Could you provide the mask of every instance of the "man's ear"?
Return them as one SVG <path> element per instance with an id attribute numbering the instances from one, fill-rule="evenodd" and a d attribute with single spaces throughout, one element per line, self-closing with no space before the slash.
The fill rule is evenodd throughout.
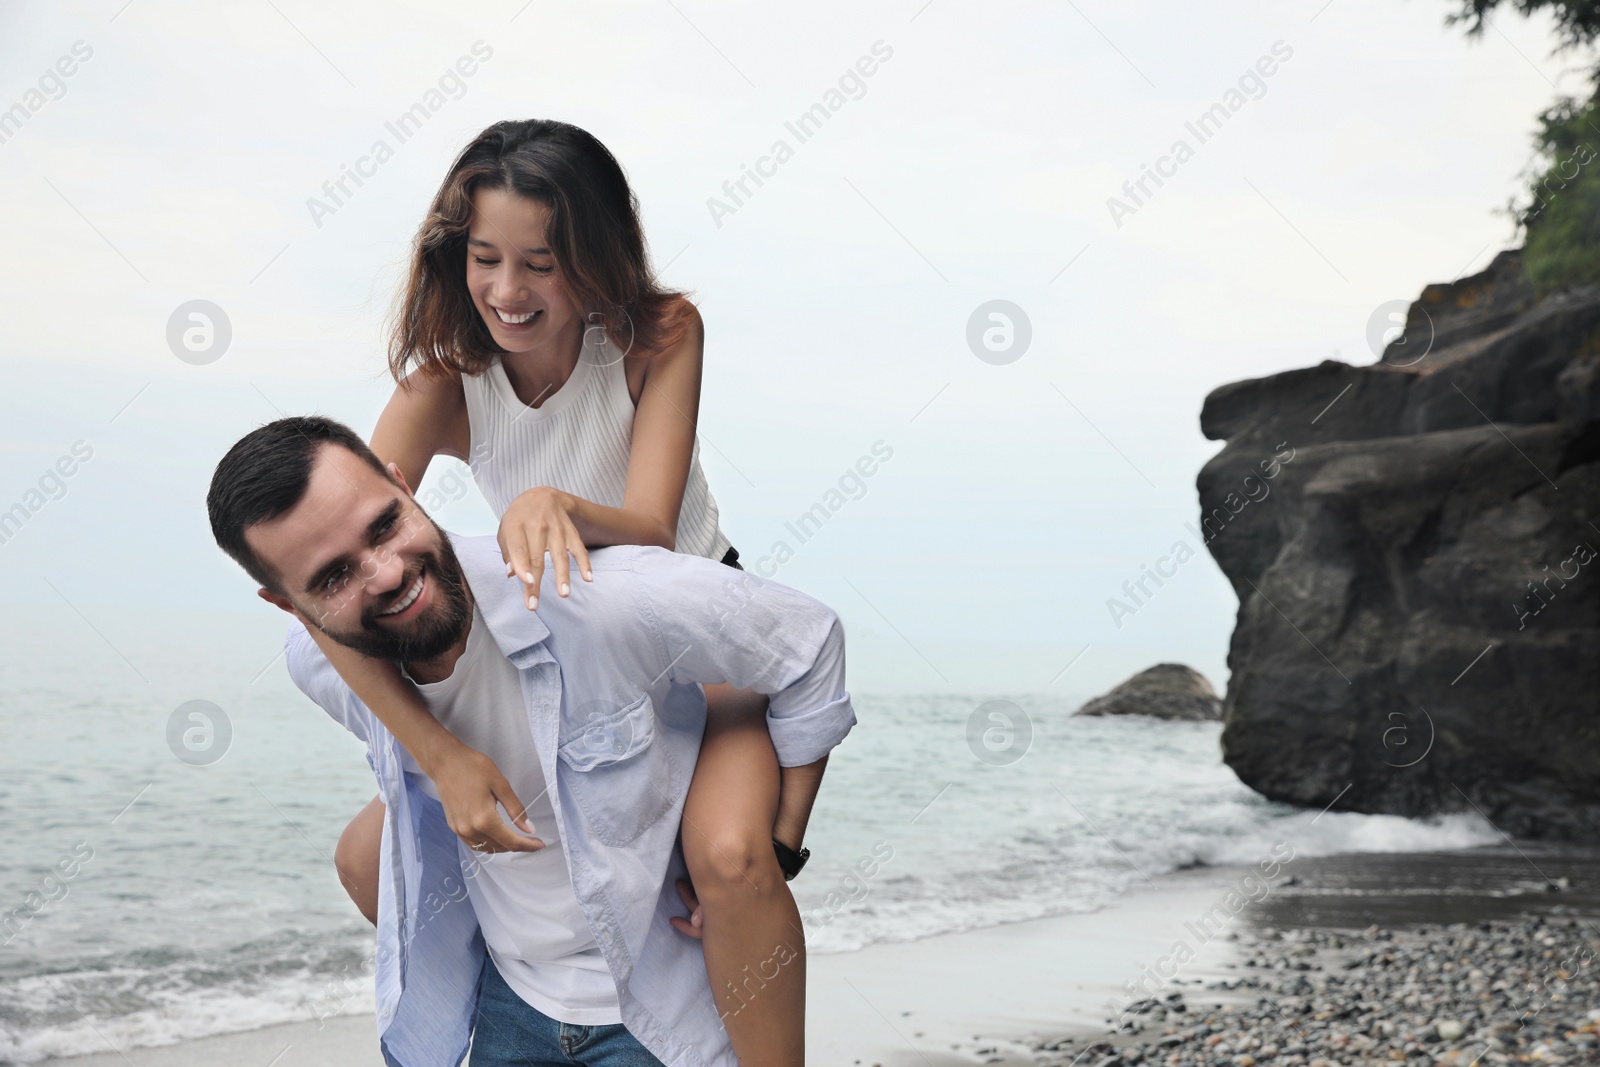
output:
<path id="1" fill-rule="evenodd" d="M 265 588 L 259 588 L 257 594 L 262 599 L 283 611 L 292 614 L 308 631 L 313 629 L 315 625 L 310 619 L 295 606 L 289 598 Z"/>
<path id="2" fill-rule="evenodd" d="M 278 608 L 291 614 L 298 614 L 297 610 L 289 599 L 283 595 L 264 588 L 258 588 L 257 594 L 260 598 Z"/>
<path id="3" fill-rule="evenodd" d="M 410 497 L 414 500 L 415 496 L 413 491 L 406 481 L 404 476 L 398 464 L 391 462 L 386 465 L 387 471 L 394 482 Z"/>

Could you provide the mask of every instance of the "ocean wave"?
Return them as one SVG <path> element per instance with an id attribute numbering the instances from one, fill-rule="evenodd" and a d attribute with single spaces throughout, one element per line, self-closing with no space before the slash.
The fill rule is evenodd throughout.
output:
<path id="1" fill-rule="evenodd" d="M 812 952 L 827 953 L 1105 907 L 1124 893 L 1180 868 L 1269 863 L 1282 845 L 1305 858 L 1351 853 L 1425 852 L 1477 847 L 1503 840 L 1486 820 L 1475 814 L 1452 814 L 1430 819 L 1300 809 L 1266 800 L 1240 783 L 1219 757 L 1217 723 L 1167 723 L 1146 719 L 1087 719 L 1033 714 L 1033 748 L 1015 766 L 974 772 L 960 747 L 918 745 L 918 728 L 957 734 L 972 702 L 947 699 L 873 709 L 886 718 L 875 737 L 895 739 L 827 782 L 815 822 L 829 827 L 830 846 L 860 855 L 897 807 L 910 809 L 941 780 L 950 783 L 916 825 L 889 834 L 895 855 L 880 876 L 866 880 L 817 862 L 817 883 L 794 886 L 803 914 L 829 919 L 807 933 Z M 846 897 L 843 907 L 827 907 L 829 892 Z M 849 806 L 832 804 L 837 796 L 849 796 Z"/>
<path id="2" fill-rule="evenodd" d="M 331 945 L 326 935 L 271 938 L 270 948 L 259 943 L 241 945 L 218 959 L 190 955 L 151 967 L 103 960 L 77 969 L 55 969 L 0 982 L 0 1064 L 32 1064 L 46 1059 L 133 1048 L 163 1046 L 193 1039 L 293 1022 L 314 1022 L 345 1015 L 372 1014 L 375 1010 L 370 961 L 362 962 L 362 944 Z"/>
<path id="3" fill-rule="evenodd" d="M 1456 814 L 1433 820 L 1301 810 L 1265 800 L 1242 785 L 1218 757 L 1218 724 L 1071 718 L 1066 702 L 1017 699 L 1034 721 L 1031 747 L 1012 765 L 976 759 L 968 727 L 978 700 L 942 697 L 856 700 L 862 721 L 872 723 L 832 760 L 807 836 L 814 860 L 792 887 L 806 921 L 809 951 L 820 954 L 1101 908 L 1133 889 L 1184 867 L 1258 864 L 1285 841 L 1298 857 L 1462 849 L 1502 840 L 1482 817 Z M 308 764 L 303 749 L 285 741 L 282 751 L 260 755 L 258 791 L 217 777 L 188 779 L 163 813 L 156 793 L 125 819 L 64 899 L 27 926 L 0 959 L 0 1063 L 25 1064 L 52 1057 L 156 1045 L 322 1017 L 372 1013 L 372 929 L 357 918 L 312 839 L 331 842 L 371 789 L 333 764 Z M 37 880 L 29 865 L 56 852 L 0 842 L 0 852 L 28 886 Z M 31 784 L 47 802 L 82 788 L 41 778 Z M 185 813 L 205 807 L 211 839 L 195 840 Z M 112 730 L 81 743 L 111 751 L 121 742 Z M 127 796 L 112 795 L 107 810 L 126 806 Z"/>

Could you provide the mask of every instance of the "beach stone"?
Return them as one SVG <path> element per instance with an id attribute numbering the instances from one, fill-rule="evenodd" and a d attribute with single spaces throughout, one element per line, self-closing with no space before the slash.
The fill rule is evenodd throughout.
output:
<path id="1" fill-rule="evenodd" d="M 1182 664 L 1161 663 L 1136 674 L 1107 693 L 1084 704 L 1075 714 L 1084 716 L 1141 715 L 1172 721 L 1215 721 L 1221 718 L 1222 703 L 1215 690 L 1202 674 Z"/>
<path id="2" fill-rule="evenodd" d="M 1352 931 L 1303 930 L 1258 938 L 1257 945 L 1283 940 L 1315 948 L 1322 985 L 1312 999 L 1295 994 L 1301 975 L 1260 969 L 1248 987 L 1227 979 L 1205 982 L 1204 988 L 1223 996 L 1249 994 L 1250 1001 L 1218 1003 L 1197 992 L 1191 995 L 1186 1027 L 1147 1041 L 1123 1033 L 1100 1039 L 1087 1037 L 1077 1067 L 1098 1066 L 1120 1056 L 1121 1064 L 1175 1067 L 1324 1067 L 1510 1067 L 1524 1063 L 1600 1067 L 1600 1010 L 1588 1006 L 1600 1002 L 1600 925 L 1590 920 L 1535 918 L 1429 927 L 1425 931 L 1372 928 L 1364 939 Z M 1438 981 L 1447 964 L 1479 973 L 1480 985 L 1496 984 L 1506 990 L 1496 996 Z M 1061 1040 L 1040 1037 L 1031 1046 L 1040 1050 Z"/>
<path id="3" fill-rule="evenodd" d="M 1199 472 L 1200 521 L 1190 528 L 1230 581 L 1240 602 L 1228 656 L 1231 672 L 1223 704 L 1222 757 L 1244 783 L 1269 798 L 1302 806 L 1419 817 L 1478 809 L 1511 836 L 1600 841 L 1600 777 L 1593 770 L 1600 672 L 1600 543 L 1589 504 L 1600 495 L 1600 286 L 1575 287 L 1540 299 L 1522 276 L 1520 253 L 1506 250 L 1479 274 L 1424 289 L 1379 363 L 1361 366 L 1335 361 L 1222 386 L 1207 396 L 1200 418 L 1203 435 L 1227 443 Z"/>

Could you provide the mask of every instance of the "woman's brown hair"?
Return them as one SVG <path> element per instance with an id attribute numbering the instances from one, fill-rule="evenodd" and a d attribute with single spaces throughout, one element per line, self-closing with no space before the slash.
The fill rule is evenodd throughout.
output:
<path id="1" fill-rule="evenodd" d="M 398 383 L 414 368 L 429 374 L 483 372 L 500 352 L 475 306 L 466 285 L 466 243 L 477 190 L 503 189 L 545 204 L 549 211 L 548 243 L 566 284 L 580 307 L 599 311 L 609 336 L 632 338 L 631 351 L 648 354 L 664 350 L 682 337 L 691 309 L 684 292 L 659 287 L 649 268 L 637 201 L 618 162 L 599 140 L 577 126 L 553 120 L 500 121 L 484 130 L 459 155 L 437 193 L 416 238 L 405 292 L 396 314 L 389 345 L 388 366 Z"/>

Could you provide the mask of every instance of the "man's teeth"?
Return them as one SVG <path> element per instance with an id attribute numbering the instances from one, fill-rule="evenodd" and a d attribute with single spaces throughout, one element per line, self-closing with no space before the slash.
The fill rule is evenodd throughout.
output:
<path id="1" fill-rule="evenodd" d="M 536 311 L 518 315 L 513 315 L 495 307 L 495 312 L 498 318 L 504 323 L 510 325 L 514 325 L 523 324 L 531 320 L 538 312 Z"/>
<path id="2" fill-rule="evenodd" d="M 408 591 L 396 605 L 380 613 L 382 615 L 391 615 L 399 613 L 407 609 L 419 596 L 423 587 L 423 575 L 421 573 Z"/>

